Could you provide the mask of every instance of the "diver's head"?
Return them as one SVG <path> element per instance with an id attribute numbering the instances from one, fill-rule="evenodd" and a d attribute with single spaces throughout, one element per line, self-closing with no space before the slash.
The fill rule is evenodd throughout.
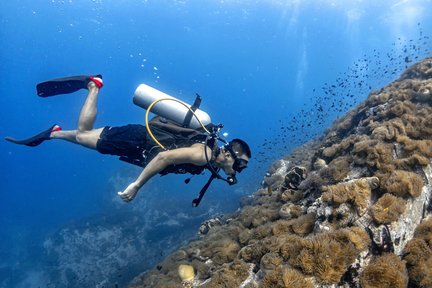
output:
<path id="1" fill-rule="evenodd" d="M 232 141 L 220 148 L 220 152 L 215 161 L 216 165 L 224 171 L 227 176 L 233 177 L 247 167 L 248 162 L 251 157 L 251 151 L 247 143 L 240 139 L 233 139 Z"/>

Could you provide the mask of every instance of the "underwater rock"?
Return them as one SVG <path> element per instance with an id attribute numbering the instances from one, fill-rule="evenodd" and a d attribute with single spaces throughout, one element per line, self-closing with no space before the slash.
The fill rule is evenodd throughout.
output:
<path id="1" fill-rule="evenodd" d="M 223 221 L 221 217 L 215 217 L 215 218 L 207 220 L 203 223 L 201 225 L 199 228 L 198 234 L 201 235 L 206 235 L 210 230 L 211 229 L 216 226 L 221 226 Z"/>
<path id="2" fill-rule="evenodd" d="M 280 208 L 279 212 L 279 216 L 283 219 L 287 219 L 296 218 L 303 214 L 304 210 L 303 210 L 302 206 L 296 205 L 292 203 L 288 203 L 290 204 L 285 204 Z"/>
<path id="3" fill-rule="evenodd" d="M 265 188 L 269 187 L 270 188 L 274 190 L 275 190 L 280 187 L 280 186 L 284 181 L 284 175 L 286 172 L 289 165 L 289 161 L 280 160 L 275 163 L 271 168 L 269 172 L 267 172 L 261 185 Z"/>
<path id="4" fill-rule="evenodd" d="M 291 168 L 285 176 L 284 181 L 284 187 L 291 189 L 297 190 L 300 184 L 307 176 L 307 171 L 305 167 L 296 166 Z"/>
<path id="5" fill-rule="evenodd" d="M 179 250 L 184 252 L 174 253 L 154 269 L 137 277 L 130 287 L 179 287 L 182 281 L 175 272 L 179 264 L 192 265 L 196 269 L 194 287 L 393 287 L 432 287 L 432 149 L 432 57 L 409 67 L 398 80 L 379 90 L 372 91 L 367 99 L 356 108 L 334 122 L 322 137 L 304 145 L 282 160 L 276 162 L 264 177 L 263 186 L 251 195 L 239 211 L 234 214 L 228 223 L 204 226 L 205 232 L 198 241 L 194 241 Z"/>

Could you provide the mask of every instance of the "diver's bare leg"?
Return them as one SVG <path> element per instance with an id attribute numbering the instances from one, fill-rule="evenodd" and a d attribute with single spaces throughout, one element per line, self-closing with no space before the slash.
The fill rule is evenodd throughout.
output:
<path id="1" fill-rule="evenodd" d="M 78 130 L 70 130 L 68 131 L 62 130 L 58 131 L 55 131 L 51 132 L 50 137 L 52 139 L 60 139 L 77 144 L 79 144 L 76 139 L 77 131 Z"/>
<path id="2" fill-rule="evenodd" d="M 88 94 L 79 116 L 78 124 L 78 128 L 76 136 L 76 141 L 83 146 L 89 148 L 96 149 L 97 142 L 103 129 L 104 128 L 94 129 L 94 124 L 96 119 L 97 111 L 97 104 L 99 89 L 93 81 L 89 81 L 88 86 Z"/>
<path id="3" fill-rule="evenodd" d="M 93 81 L 89 81 L 88 86 L 88 91 L 89 91 L 84 104 L 82 108 L 79 116 L 78 125 L 78 131 L 81 132 L 89 131 L 93 129 L 94 123 L 96 119 L 97 109 L 97 104 L 99 89 Z"/>
<path id="4" fill-rule="evenodd" d="M 90 131 L 80 132 L 77 130 L 65 130 L 55 131 L 51 132 L 50 137 L 52 139 L 59 139 L 67 141 L 75 144 L 79 144 L 87 148 L 96 149 L 97 141 L 99 139 L 100 135 L 104 128 L 97 128 L 99 129 L 94 129 Z"/>
<path id="5" fill-rule="evenodd" d="M 88 86 L 88 94 L 85 101 L 80 113 L 78 123 L 78 130 L 72 130 L 66 131 L 62 130 L 58 131 L 53 131 L 50 136 L 51 139 L 60 139 L 68 141 L 77 144 L 79 144 L 87 148 L 96 149 L 97 142 L 103 129 L 104 128 L 94 129 L 93 128 L 96 117 L 97 111 L 97 101 L 99 90 L 97 86 L 93 81 L 89 81 Z"/>

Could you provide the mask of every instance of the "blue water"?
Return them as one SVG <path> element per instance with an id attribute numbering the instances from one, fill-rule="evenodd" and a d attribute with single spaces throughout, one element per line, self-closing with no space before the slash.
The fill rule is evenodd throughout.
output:
<path id="1" fill-rule="evenodd" d="M 190 202 L 208 177 L 195 177 L 189 186 L 183 183 L 184 177 L 155 178 L 145 186 L 132 204 L 124 204 L 117 199 L 116 192 L 124 188 L 141 171 L 116 159 L 60 141 L 51 141 L 36 148 L 23 147 L 0 141 L 1 180 L 0 185 L 0 287 L 52 287 L 67 287 L 54 273 L 44 244 L 49 237 L 55 237 L 62 228 L 102 222 L 109 228 L 117 218 L 132 212 L 143 217 L 142 225 L 165 214 L 180 221 L 179 225 L 145 236 L 153 242 L 184 230 L 182 241 L 194 236 L 200 222 L 211 216 L 236 211 L 240 198 L 255 191 L 271 163 L 289 153 L 294 148 L 320 134 L 337 117 L 364 100 L 372 89 L 377 89 L 395 79 L 406 66 L 431 54 L 432 20 L 432 1 L 336 1 L 246 1 L 190 1 L 156 1 L 72 0 L 66 1 L 17 0 L 0 2 L 0 105 L 1 109 L 0 130 L 2 136 L 26 137 L 57 123 L 65 129 L 74 129 L 85 97 L 84 91 L 45 99 L 36 96 L 34 84 L 48 79 L 65 76 L 102 73 L 105 85 L 101 91 L 96 126 L 143 123 L 144 110 L 133 105 L 131 98 L 136 87 L 143 82 L 188 102 L 193 102 L 196 91 L 203 97 L 202 109 L 208 112 L 215 123 L 223 123 L 230 137 L 243 138 L 251 144 L 254 158 L 250 168 L 240 175 L 238 186 L 228 187 L 222 183 L 215 185 L 203 201 L 202 207 L 191 209 Z M 166 254 L 161 252 L 145 264 L 123 264 L 122 269 L 138 272 L 151 267 Z M 88 285 L 97 286 L 103 279 L 90 275 Z M 117 281 L 122 286 L 134 277 L 131 273 Z"/>

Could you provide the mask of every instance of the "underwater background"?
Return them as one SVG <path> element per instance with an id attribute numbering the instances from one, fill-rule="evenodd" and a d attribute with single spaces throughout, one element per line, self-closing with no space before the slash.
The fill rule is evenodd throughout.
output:
<path id="1" fill-rule="evenodd" d="M 210 114 L 214 123 L 223 123 L 229 139 L 239 137 L 251 144 L 253 158 L 250 167 L 239 175 L 239 184 L 229 187 L 223 183 L 214 183 L 198 208 L 192 208 L 191 204 L 208 176 L 195 176 L 187 186 L 183 181 L 187 176 L 156 177 L 146 184 L 132 203 L 125 204 L 115 195 L 139 174 L 140 170 L 116 159 L 60 141 L 50 141 L 36 148 L 22 147 L 1 140 L 0 223 L 0 287 L 124 287 L 134 276 L 152 267 L 174 249 L 196 236 L 200 224 L 207 219 L 237 210 L 242 197 L 248 195 L 258 187 L 271 163 L 287 154 L 299 145 L 322 133 L 334 120 L 365 99 L 368 93 L 397 78 L 408 65 L 432 54 L 432 1 L 101 1 L 40 1 L 17 1 L 0 2 L 0 57 L 1 65 L 0 106 L 2 110 L 0 129 L 2 136 L 27 137 L 58 123 L 65 129 L 75 129 L 86 91 L 44 99 L 36 96 L 35 83 L 57 77 L 102 73 L 105 85 L 100 92 L 97 126 L 143 123 L 145 111 L 132 103 L 133 92 L 140 83 L 145 83 L 192 104 L 196 92 L 203 97 L 202 109 Z"/>

